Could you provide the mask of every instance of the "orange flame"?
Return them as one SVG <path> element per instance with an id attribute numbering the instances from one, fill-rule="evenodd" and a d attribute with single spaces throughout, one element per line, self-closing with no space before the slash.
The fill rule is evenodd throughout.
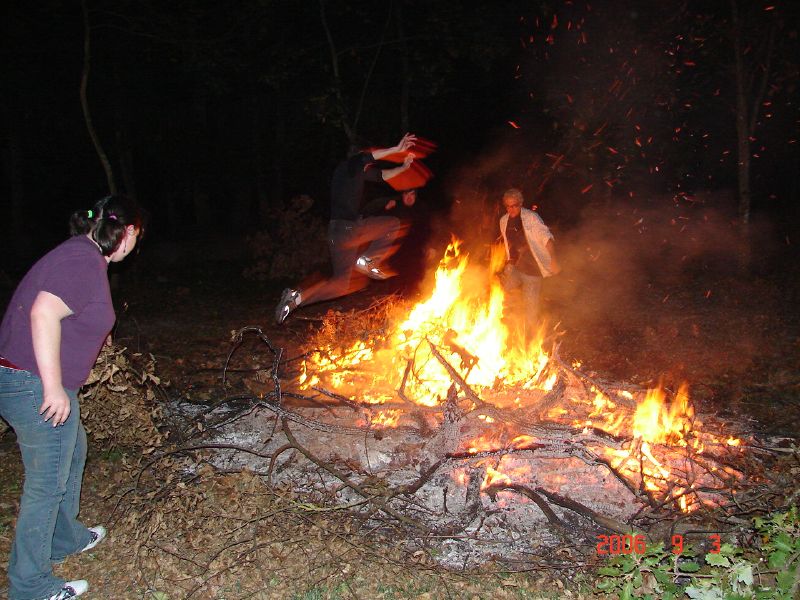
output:
<path id="1" fill-rule="evenodd" d="M 303 389 L 320 386 L 336 389 L 339 394 L 378 405 L 395 398 L 401 386 L 407 399 L 429 406 L 441 405 L 455 379 L 440 359 L 476 392 L 513 385 L 516 396 L 504 395 L 505 407 L 525 409 L 529 398 L 540 398 L 555 387 L 559 372 L 550 366 L 550 356 L 544 349 L 543 329 L 526 344 L 510 327 L 508 315 L 504 315 L 504 292 L 495 275 L 507 260 L 504 246 L 492 246 L 488 267 L 471 266 L 459 240 L 453 238 L 435 271 L 435 285 L 428 296 L 386 327 L 384 335 L 352 344 L 349 348 L 327 348 L 304 361 L 298 382 Z M 620 449 L 606 448 L 600 449 L 613 468 L 633 482 L 637 480 L 650 492 L 664 495 L 686 512 L 700 505 L 699 495 L 691 481 L 675 482 L 679 470 L 672 467 L 676 450 L 703 453 L 702 439 L 733 447 L 742 442 L 734 437 L 715 439 L 699 436 L 700 423 L 689 400 L 688 385 L 683 382 L 670 402 L 661 384 L 648 391 L 632 412 L 636 396 L 627 390 L 616 390 L 613 394 L 594 387 L 590 399 L 585 399 L 585 390 L 567 389 L 566 400 L 543 411 L 544 418 L 565 421 L 571 418 L 573 428 L 595 428 L 630 439 Z M 504 449 L 517 450 L 535 444 L 535 438 L 495 424 L 490 413 L 477 416 L 490 431 L 461 445 L 470 454 Z M 483 487 L 515 481 L 530 481 L 533 476 L 529 467 L 522 468 L 507 456 L 500 459 L 479 459 L 475 465 L 486 469 Z M 370 420 L 375 427 L 397 427 L 403 411 L 387 410 L 374 413 Z M 469 468 L 455 470 L 454 479 L 463 486 L 469 479 Z M 562 475 L 548 474 L 546 484 L 555 487 L 567 481 Z"/>
<path id="2" fill-rule="evenodd" d="M 494 484 L 509 484 L 513 482 L 510 477 L 504 473 L 495 469 L 490 466 L 487 466 L 486 471 L 486 476 L 481 486 L 482 490 Z"/>
<path id="3" fill-rule="evenodd" d="M 493 387 L 499 381 L 528 388 L 551 389 L 557 378 L 557 373 L 548 370 L 549 357 L 543 348 L 543 337 L 541 332 L 528 344 L 519 343 L 509 330 L 508 319 L 504 317 L 504 291 L 494 275 L 505 261 L 505 249 L 501 246 L 492 248 L 490 266 L 481 268 L 469 264 L 468 255 L 461 250 L 462 242 L 454 238 L 448 246 L 435 274 L 435 286 L 428 298 L 415 305 L 402 322 L 391 324 L 384 340 L 373 340 L 373 345 L 360 341 L 343 351 L 328 350 L 311 358 L 303 366 L 299 382 L 303 390 L 325 382 L 342 392 L 364 380 L 363 371 L 369 371 L 369 388 L 374 389 L 382 381 L 386 390 L 397 390 L 410 361 L 414 363 L 413 376 L 406 380 L 406 394 L 415 401 L 430 406 L 436 406 L 445 396 L 453 381 L 450 375 L 434 354 L 433 346 L 467 383 L 477 389 Z M 373 394 L 373 398 L 387 399 L 390 395 Z M 354 374 L 356 367 L 363 375 Z"/>
<path id="4" fill-rule="evenodd" d="M 638 407 L 634 416 L 633 429 L 634 436 L 650 443 L 676 443 L 680 445 L 686 445 L 686 435 L 691 429 L 694 416 L 694 409 L 689 403 L 688 384 L 682 383 L 672 402 L 668 407 L 665 401 L 666 396 L 661 386 L 647 391 L 645 399 Z"/>

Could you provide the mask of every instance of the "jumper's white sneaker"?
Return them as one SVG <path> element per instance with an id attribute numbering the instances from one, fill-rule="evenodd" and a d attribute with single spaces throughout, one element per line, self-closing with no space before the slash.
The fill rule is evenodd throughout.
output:
<path id="1" fill-rule="evenodd" d="M 283 292 L 280 300 L 275 310 L 275 315 L 276 323 L 280 325 L 283 323 L 290 313 L 298 307 L 301 301 L 301 296 L 299 292 L 290 288 L 286 288 Z"/>
<path id="2" fill-rule="evenodd" d="M 92 549 L 105 539 L 107 535 L 107 531 L 105 527 L 101 525 L 96 525 L 98 526 L 88 527 L 89 531 L 92 537 L 91 541 L 78 552 L 85 552 Z"/>
<path id="3" fill-rule="evenodd" d="M 387 270 L 383 270 L 374 263 L 373 259 L 366 256 L 361 256 L 356 260 L 355 269 L 359 272 L 373 279 L 380 280 L 385 280 L 395 275 L 395 273 L 388 272 Z"/>
<path id="4" fill-rule="evenodd" d="M 78 597 L 87 591 L 89 587 L 88 581 L 84 580 L 73 580 L 65 583 L 57 593 L 48 597 L 44 600 L 67 600 Z"/>

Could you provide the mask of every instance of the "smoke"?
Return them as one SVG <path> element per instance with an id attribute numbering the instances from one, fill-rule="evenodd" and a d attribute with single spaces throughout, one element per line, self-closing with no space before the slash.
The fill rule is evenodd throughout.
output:
<path id="1" fill-rule="evenodd" d="M 600 357 L 596 367 L 614 369 L 625 376 L 668 368 L 678 372 L 703 368 L 708 375 L 731 366 L 745 368 L 765 341 L 756 339 L 758 332 L 746 326 L 730 332 L 731 345 L 725 348 L 716 344 L 749 302 L 754 311 L 754 282 L 742 273 L 761 273 L 769 268 L 777 237 L 770 223 L 751 223 L 748 245 L 737 221 L 735 193 L 721 187 L 735 183 L 735 173 L 721 150 L 729 145 L 732 127 L 711 88 L 682 88 L 694 58 L 683 36 L 672 35 L 683 23 L 673 6 L 661 6 L 643 11 L 625 0 L 592 11 L 577 2 L 528 23 L 526 54 L 520 57 L 521 90 L 507 117 L 499 116 L 491 145 L 474 150 L 474 158 L 440 178 L 452 206 L 448 216 L 432 224 L 428 272 L 433 270 L 452 234 L 462 239 L 473 260 L 488 262 L 489 248 L 499 234 L 500 200 L 504 189 L 518 186 L 553 232 L 563 272 L 544 283 L 544 309 L 551 323 L 561 322 L 565 354 Z M 717 191 L 696 191 L 716 181 Z M 724 355 L 734 349 L 736 360 Z M 693 102 L 698 93 L 706 102 Z"/>
<path id="2" fill-rule="evenodd" d="M 564 333 L 564 352 L 576 358 L 599 357 L 595 367 L 625 376 L 668 370 L 678 378 L 701 364 L 689 364 L 692 356 L 713 356 L 720 322 L 725 323 L 726 314 L 748 299 L 751 282 L 741 276 L 742 261 L 748 258 L 742 230 L 736 218 L 735 194 L 728 189 L 691 196 L 649 191 L 645 186 L 624 197 L 582 194 L 567 177 L 554 178 L 545 195 L 536 197 L 537 180 L 523 163 L 517 148 L 501 143 L 478 160 L 452 172 L 446 179 L 452 209 L 446 218 L 432 224 L 434 233 L 429 243 L 429 278 L 452 235 L 462 239 L 472 261 L 488 265 L 491 244 L 498 238 L 502 193 L 509 187 L 521 187 L 529 208 L 533 203 L 555 237 L 562 273 L 545 281 L 542 307 L 551 325 L 557 322 Z M 749 237 L 758 254 L 751 254 L 750 268 L 758 273 L 768 267 L 774 248 L 774 231 L 769 223 L 752 223 Z M 737 331 L 737 364 L 745 365 L 754 358 L 758 344 L 748 339 L 750 331 Z M 704 365 L 707 375 L 731 362 L 722 350 Z M 471 281 L 470 287 L 488 289 L 488 281 Z M 684 347 L 688 349 L 684 358 L 674 360 Z"/>
<path id="3" fill-rule="evenodd" d="M 625 319 L 625 314 L 638 313 L 649 308 L 653 301 L 667 302 L 671 294 L 706 295 L 712 280 L 724 274 L 730 275 L 737 269 L 741 243 L 736 224 L 723 212 L 702 202 L 690 203 L 664 195 L 642 194 L 646 199 L 642 201 L 619 200 L 585 207 L 575 228 L 562 232 L 558 245 L 564 267 L 564 274 L 554 291 L 558 303 L 569 307 L 570 313 L 580 321 Z M 581 302 L 570 302 L 571 297 Z"/>

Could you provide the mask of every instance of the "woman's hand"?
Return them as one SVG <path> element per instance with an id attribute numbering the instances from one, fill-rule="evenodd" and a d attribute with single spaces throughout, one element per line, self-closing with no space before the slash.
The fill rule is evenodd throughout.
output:
<path id="1" fill-rule="evenodd" d="M 68 419 L 71 410 L 69 397 L 63 388 L 44 392 L 44 399 L 39 411 L 39 414 L 43 415 L 46 422 L 52 419 L 53 428 L 62 424 Z"/>

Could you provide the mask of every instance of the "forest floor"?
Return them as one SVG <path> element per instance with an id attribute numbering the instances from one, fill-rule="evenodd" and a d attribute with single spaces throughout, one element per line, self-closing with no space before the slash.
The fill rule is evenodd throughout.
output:
<path id="1" fill-rule="evenodd" d="M 667 286 L 647 279 L 636 282 L 626 300 L 602 309 L 603 282 L 578 288 L 566 286 L 545 295 L 545 310 L 562 330 L 560 353 L 564 359 L 580 359 L 584 369 L 610 380 L 649 385 L 661 379 L 688 381 L 697 411 L 735 416 L 756 431 L 797 438 L 800 421 L 800 275 L 794 263 L 788 262 L 765 275 L 745 278 L 732 274 L 699 273 Z M 281 287 L 244 280 L 240 263 L 215 263 L 123 281 L 115 293 L 119 316 L 117 342 L 132 352 L 152 353 L 171 397 L 204 401 L 219 396 L 222 370 L 231 347 L 231 332 L 249 325 L 260 326 L 271 341 L 292 356 L 319 324 L 328 309 L 345 311 L 365 307 L 376 298 L 391 293 L 408 293 L 399 281 L 375 282 L 365 291 L 340 300 L 297 310 L 281 328 L 274 324 L 273 312 Z M 255 570 L 230 569 L 195 591 L 191 598 L 520 598 L 590 597 L 570 569 L 555 571 L 532 566 L 526 573 L 507 574 L 496 565 L 481 573 L 453 573 L 405 555 L 388 540 L 372 539 L 357 548 L 342 536 L 338 524 L 291 517 L 273 534 L 308 544 L 289 545 Z M 190 556 L 177 561 L 186 565 L 185 578 L 175 571 L 155 577 L 141 571 L 150 562 L 130 554 L 130 536 L 117 538 L 112 528 L 109 540 L 87 555 L 70 559 L 57 570 L 71 578 L 88 578 L 93 586 L 86 598 L 156 598 L 162 600 L 188 597 L 189 581 L 201 581 Z M 90 451 L 84 487 L 82 517 L 87 523 L 104 522 L 119 509 L 121 499 L 113 492 L 122 464 L 137 458 Z M 0 436 L 0 570 L 4 571 L 21 487 L 21 465 L 12 432 Z M 242 482 L 216 481 L 214 489 L 236 490 Z M 282 497 L 273 497 L 275 511 L 287 510 Z M 5 572 L 0 577 L 0 590 L 6 587 Z M 224 504 L 216 507 L 221 515 L 230 507 Z M 586 310 L 596 302 L 598 310 Z"/>

